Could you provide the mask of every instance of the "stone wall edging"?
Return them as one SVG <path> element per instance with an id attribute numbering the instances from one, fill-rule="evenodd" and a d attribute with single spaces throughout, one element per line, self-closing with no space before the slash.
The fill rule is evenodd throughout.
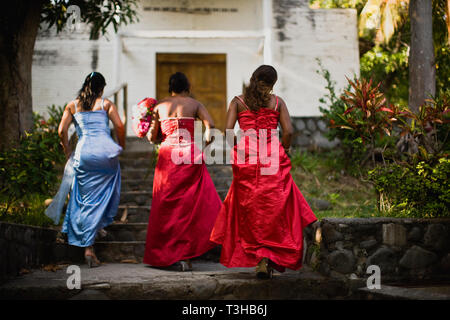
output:
<path id="1" fill-rule="evenodd" d="M 379 265 L 381 273 L 381 282 L 412 282 L 436 280 L 450 280 L 450 219 L 381 218 L 325 218 L 307 227 L 305 231 L 305 235 L 307 246 L 305 257 L 305 263 L 326 276 L 351 279 L 366 279 L 373 274 L 367 272 L 367 266 L 372 265 Z"/>
<path id="2" fill-rule="evenodd" d="M 61 261 L 79 261 L 83 258 L 78 249 L 63 243 L 56 242 L 59 231 L 54 229 L 6 222 L 0 221 L 0 283 L 11 277 L 19 275 L 22 269 L 29 269 L 39 267 L 43 265 L 54 263 Z"/>

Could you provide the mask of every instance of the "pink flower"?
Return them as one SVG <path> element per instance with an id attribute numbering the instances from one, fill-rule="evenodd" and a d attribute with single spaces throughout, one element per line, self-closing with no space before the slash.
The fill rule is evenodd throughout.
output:
<path id="1" fill-rule="evenodd" d="M 133 130 L 137 136 L 141 138 L 145 136 L 148 132 L 151 124 L 151 116 L 154 108 L 157 103 L 156 99 L 150 98 L 146 98 L 142 100 L 137 104 L 132 107 L 132 126 Z"/>
<path id="2" fill-rule="evenodd" d="M 141 121 L 138 125 L 137 130 L 138 134 L 137 132 L 138 137 L 142 138 L 143 137 L 148 133 L 150 127 L 150 123 L 145 121 Z"/>
<path id="3" fill-rule="evenodd" d="M 157 103 L 157 102 L 155 99 L 151 98 L 146 98 L 142 100 L 138 103 L 138 106 L 141 106 L 147 109 L 147 113 L 150 114 L 151 114 L 154 108 Z"/>

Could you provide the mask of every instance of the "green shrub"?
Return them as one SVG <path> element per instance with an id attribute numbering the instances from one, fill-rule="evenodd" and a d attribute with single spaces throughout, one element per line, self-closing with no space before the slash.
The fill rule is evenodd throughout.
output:
<path id="1" fill-rule="evenodd" d="M 378 203 L 380 211 L 385 211 L 388 215 L 412 217 L 423 217 L 427 218 L 444 217 L 450 217 L 450 185 L 449 181 L 450 175 L 450 160 L 446 157 L 440 157 L 419 161 L 414 166 L 406 163 L 398 164 L 391 164 L 387 166 L 379 166 L 369 172 L 369 179 L 373 182 L 378 195 Z"/>
<path id="2" fill-rule="evenodd" d="M 323 76 L 327 84 L 325 88 L 329 92 L 319 99 L 321 106 L 318 107 L 322 114 L 322 120 L 328 125 L 328 131 L 325 136 L 331 141 L 338 139 L 340 142 L 340 146 L 343 150 L 346 159 L 348 159 L 348 164 L 355 161 L 359 162 L 362 156 L 365 152 L 365 146 L 363 145 L 361 140 L 356 132 L 349 130 L 342 130 L 339 126 L 345 125 L 346 121 L 341 116 L 346 110 L 345 102 L 339 98 L 341 94 L 336 92 L 335 85 L 337 84 L 331 78 L 329 71 L 324 68 L 319 59 L 317 59 L 320 70 L 316 71 Z M 350 85 L 348 85 L 346 89 L 350 90 Z"/>
<path id="3" fill-rule="evenodd" d="M 30 207 L 26 204 L 31 194 L 38 194 L 46 196 L 50 195 L 56 189 L 58 180 L 58 172 L 54 167 L 61 164 L 66 160 L 64 154 L 60 145 L 60 141 L 57 130 L 64 108 L 52 106 L 47 109 L 49 115 L 46 121 L 41 115 L 34 114 L 34 129 L 23 138 L 22 138 L 18 147 L 0 153 L 0 195 L 2 198 L 2 207 L 0 207 L 0 213 L 6 214 L 11 209 L 17 209 L 17 206 L 25 208 Z"/>
<path id="4" fill-rule="evenodd" d="M 372 158 L 372 165 L 375 165 L 375 154 L 381 154 L 388 153 L 395 147 L 394 140 L 391 134 L 393 124 L 391 119 L 395 117 L 399 118 L 398 114 L 401 110 L 393 109 L 396 111 L 393 115 L 391 111 L 393 107 L 387 108 L 385 104 L 386 99 L 379 89 L 380 83 L 374 85 L 371 80 L 362 79 L 348 80 L 348 87 L 338 96 L 335 89 L 335 82 L 331 80 L 330 72 L 324 68 L 318 59 L 320 70 L 316 71 L 323 76 L 327 83 L 326 88 L 328 93 L 319 100 L 323 106 L 318 106 L 322 114 L 322 118 L 328 126 L 327 138 L 331 141 L 338 138 L 343 152 L 343 159 L 346 164 L 346 168 L 349 173 L 354 173 L 359 172 L 360 167 L 364 167 L 368 160 Z"/>
<path id="5" fill-rule="evenodd" d="M 45 215 L 45 211 L 46 207 L 44 201 L 46 200 L 47 196 L 40 194 L 29 194 L 20 199 L 15 202 L 8 212 L 5 212 L 0 206 L 0 221 L 22 224 L 44 227 L 47 227 L 53 225 L 53 221 Z M 8 200 L 4 196 L 0 195 L 0 203 L 4 203 Z"/>

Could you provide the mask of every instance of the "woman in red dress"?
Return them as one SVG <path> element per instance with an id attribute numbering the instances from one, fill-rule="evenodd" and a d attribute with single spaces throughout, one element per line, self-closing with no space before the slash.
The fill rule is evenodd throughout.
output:
<path id="1" fill-rule="evenodd" d="M 152 123 L 148 137 L 153 142 L 158 141 L 158 130 L 162 131 L 162 142 L 160 146 L 158 160 L 154 173 L 153 194 L 146 241 L 146 248 L 143 262 L 152 266 L 159 267 L 170 266 L 178 262 L 182 271 L 193 270 L 189 259 L 199 256 L 217 246 L 208 239 L 221 206 L 221 202 L 203 159 L 202 153 L 194 143 L 194 127 L 195 119 L 199 118 L 206 127 L 206 137 L 215 124 L 206 109 L 199 101 L 189 97 L 189 82 L 184 74 L 178 72 L 171 76 L 169 83 L 170 97 L 160 101 L 154 110 Z"/>
<path id="2" fill-rule="evenodd" d="M 268 278 L 272 276 L 273 268 L 281 272 L 288 268 L 296 270 L 302 266 L 303 246 L 303 228 L 317 220 L 309 205 L 294 182 L 290 173 L 291 163 L 288 154 L 293 131 L 287 107 L 283 100 L 270 93 L 277 79 L 277 71 L 271 66 L 263 65 L 256 69 L 251 77 L 249 86 L 245 88 L 243 96 L 235 97 L 230 104 L 227 116 L 227 129 L 233 129 L 237 120 L 244 135 L 234 147 L 232 157 L 233 181 L 215 224 L 210 240 L 222 245 L 220 262 L 227 267 L 256 267 L 257 277 Z M 281 144 L 278 139 L 277 128 L 279 122 L 282 129 Z"/>

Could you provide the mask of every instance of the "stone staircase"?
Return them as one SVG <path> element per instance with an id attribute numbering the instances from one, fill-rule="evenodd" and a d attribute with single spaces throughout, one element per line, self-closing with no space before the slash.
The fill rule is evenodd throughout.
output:
<path id="1" fill-rule="evenodd" d="M 106 228 L 107 236 L 99 239 L 95 243 L 96 252 L 100 260 L 107 262 L 142 262 L 144 256 L 146 235 L 148 222 L 152 199 L 153 176 L 154 168 L 152 164 L 152 145 L 143 139 L 133 138 L 127 138 L 126 148 L 120 157 L 122 185 L 120 205 L 114 223 Z M 232 181 L 232 170 L 230 165 L 209 165 L 208 169 L 221 199 L 225 198 Z M 219 250 L 215 249 L 201 257 L 207 259 L 217 260 Z"/>

